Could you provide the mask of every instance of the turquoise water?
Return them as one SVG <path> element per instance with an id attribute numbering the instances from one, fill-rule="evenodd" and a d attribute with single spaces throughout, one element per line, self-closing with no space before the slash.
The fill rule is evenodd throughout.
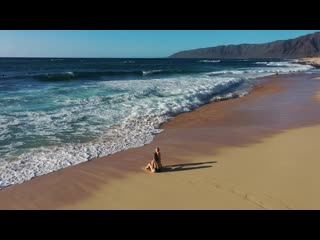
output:
<path id="1" fill-rule="evenodd" d="M 215 99 L 245 95 L 258 77 L 270 75 L 277 72 L 284 73 L 310 70 L 311 67 L 291 63 L 286 60 L 265 60 L 261 59 L 249 60 L 165 59 L 15 59 L 1 58 L 0 66 L 0 188 L 19 182 L 97 157 L 114 153 L 118 151 L 150 143 L 155 135 L 160 132 L 159 125 L 179 113 L 189 111 Z"/>

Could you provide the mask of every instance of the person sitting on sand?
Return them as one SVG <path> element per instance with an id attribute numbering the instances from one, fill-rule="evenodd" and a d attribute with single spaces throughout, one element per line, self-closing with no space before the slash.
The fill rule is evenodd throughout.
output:
<path id="1" fill-rule="evenodd" d="M 158 146 L 155 150 L 154 156 L 152 161 L 149 163 L 148 164 L 145 168 L 146 170 L 150 170 L 152 173 L 159 172 L 162 167 L 161 158 L 160 150 Z"/>

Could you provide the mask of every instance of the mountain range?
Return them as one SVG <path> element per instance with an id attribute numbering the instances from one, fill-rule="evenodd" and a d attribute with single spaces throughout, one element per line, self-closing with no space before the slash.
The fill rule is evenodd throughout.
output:
<path id="1" fill-rule="evenodd" d="M 169 56 L 169 58 L 202 58 L 213 59 L 220 58 L 218 59 L 257 58 L 300 58 L 317 55 L 320 55 L 320 31 L 315 33 L 306 35 L 294 39 L 284 40 L 280 40 L 272 42 L 259 44 L 249 44 L 229 45 L 225 45 L 213 47 L 195 49 L 182 51 Z"/>

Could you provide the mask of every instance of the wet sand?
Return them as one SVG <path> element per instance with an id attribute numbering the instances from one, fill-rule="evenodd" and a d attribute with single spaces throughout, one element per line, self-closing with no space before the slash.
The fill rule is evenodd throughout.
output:
<path id="1" fill-rule="evenodd" d="M 181 114 L 162 126 L 166 130 L 157 136 L 151 144 L 138 148 L 125 151 L 109 156 L 100 158 L 33 179 L 22 184 L 10 186 L 0 191 L 0 209 L 301 209 L 310 208 L 320 209 L 320 191 L 316 186 L 320 179 L 316 172 L 319 166 L 316 160 L 317 138 L 320 134 L 320 103 L 313 97 L 320 88 L 320 82 L 312 80 L 318 74 L 294 74 L 276 76 L 267 78 L 264 83 L 256 86 L 250 95 L 236 99 L 208 104 L 188 113 Z M 145 173 L 142 168 L 152 157 L 153 149 L 157 146 L 161 147 L 164 171 L 158 174 Z"/>

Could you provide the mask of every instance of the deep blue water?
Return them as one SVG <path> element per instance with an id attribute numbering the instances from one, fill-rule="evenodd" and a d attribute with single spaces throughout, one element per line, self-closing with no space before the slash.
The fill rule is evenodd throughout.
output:
<path id="1" fill-rule="evenodd" d="M 248 60 L 168 59 L 88 59 L 0 58 L 0 188 L 15 183 L 93 158 L 149 143 L 159 131 L 158 125 L 179 113 L 191 110 L 217 98 L 229 98 L 236 92 L 240 95 L 245 94 L 256 81 L 257 77 L 270 75 L 277 72 L 282 73 L 310 70 L 310 66 L 292 64 L 291 60 L 260 59 Z"/>

